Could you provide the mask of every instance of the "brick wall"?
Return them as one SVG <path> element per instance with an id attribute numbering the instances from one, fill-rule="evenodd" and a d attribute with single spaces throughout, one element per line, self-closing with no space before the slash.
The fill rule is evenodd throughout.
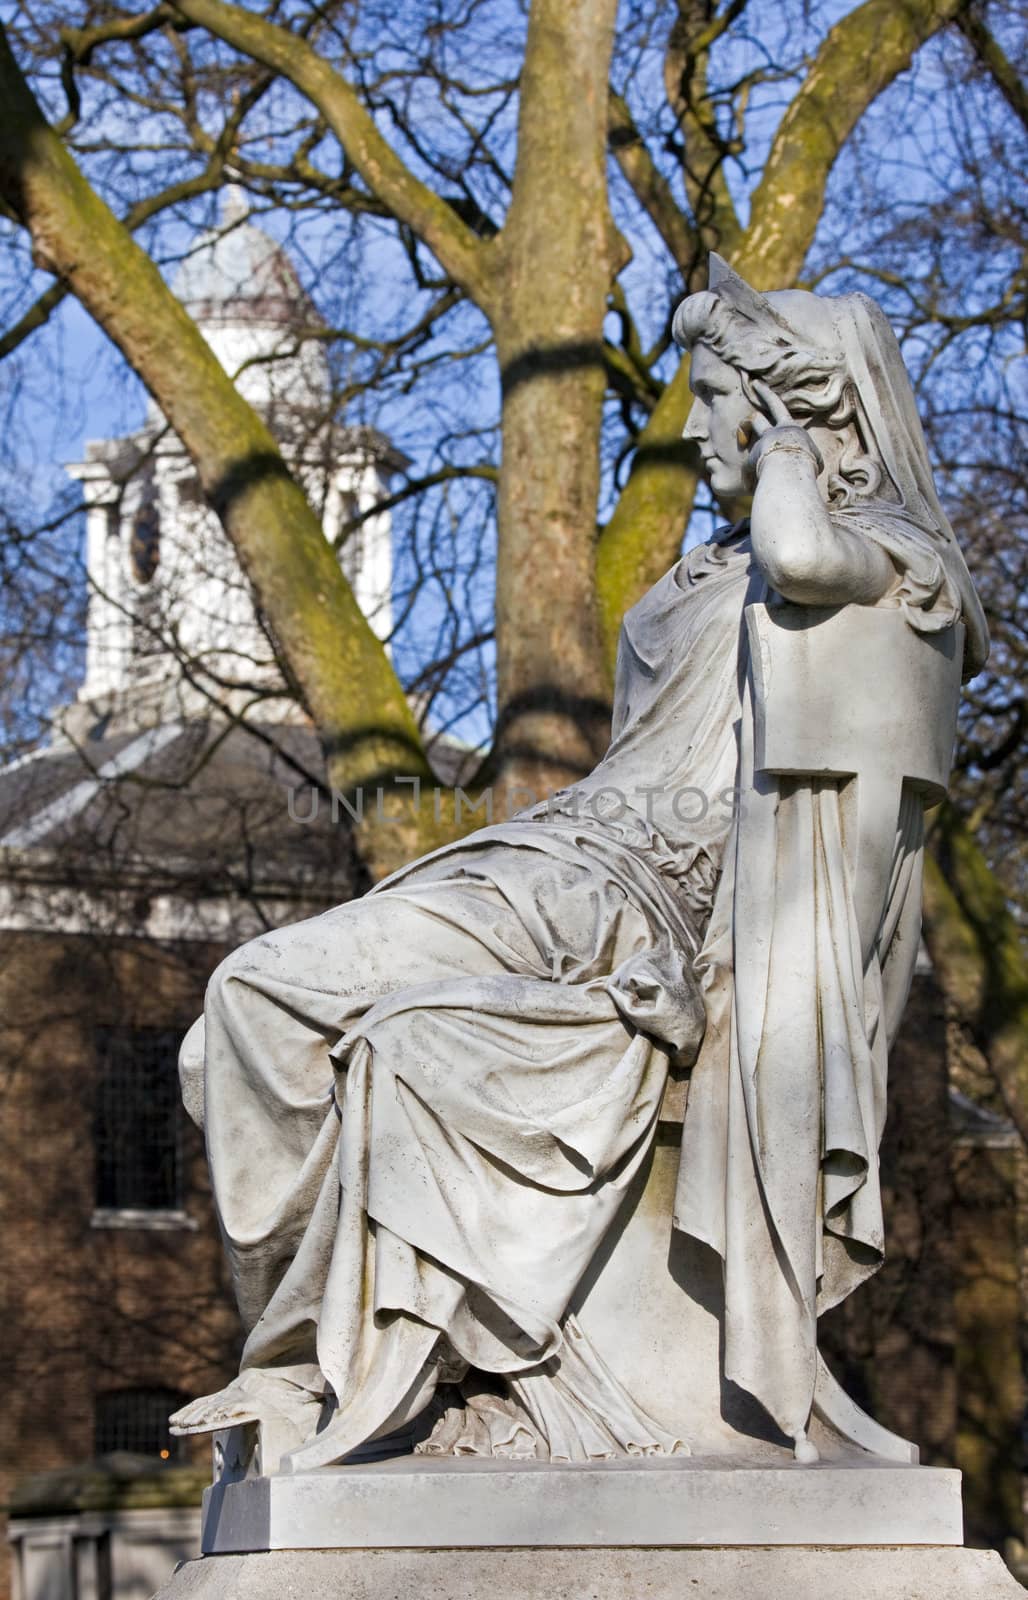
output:
<path id="1" fill-rule="evenodd" d="M 0 947 L 0 1161 L 4 1174 L 0 1212 L 3 1257 L 0 1293 L 0 1361 L 5 1391 L 0 1416 L 0 1501 L 15 1476 L 90 1459 L 94 1451 L 94 1405 L 99 1392 L 126 1387 L 166 1387 L 197 1395 L 221 1386 L 236 1368 L 240 1333 L 211 1209 L 201 1137 L 188 1123 L 183 1136 L 185 1210 L 195 1226 L 162 1230 L 97 1228 L 91 1222 L 94 1206 L 93 1115 L 97 1061 L 93 1034 L 104 1025 L 185 1029 L 200 1008 L 205 980 L 222 953 L 208 946 L 162 947 L 141 942 L 36 934 L 1 934 Z M 195 1451 L 202 1458 L 208 1447 L 201 1439 Z"/>

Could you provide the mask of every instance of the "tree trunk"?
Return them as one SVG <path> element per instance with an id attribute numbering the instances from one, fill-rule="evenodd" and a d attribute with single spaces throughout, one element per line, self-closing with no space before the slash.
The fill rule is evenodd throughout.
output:
<path id="1" fill-rule="evenodd" d="M 970 1031 L 996 1079 L 1007 1112 L 1028 1149 L 1028 969 L 1022 933 L 1009 909 L 1004 891 L 956 809 L 946 804 L 933 820 L 926 859 L 924 906 L 924 936 L 943 989 Z"/>
<path id="2" fill-rule="evenodd" d="M 500 478 L 496 616 L 499 717 L 493 766 L 502 786 L 546 793 L 590 769 L 606 746 L 609 730 L 609 685 L 601 644 L 595 581 L 596 521 L 600 475 L 599 440 L 605 382 L 602 335 L 608 289 L 626 254 L 608 210 L 606 175 L 607 82 L 617 0 L 536 0 L 531 11 L 521 91 L 518 156 L 510 211 L 499 242 L 496 299 L 491 312 L 503 382 L 503 454 Z"/>
<path id="3" fill-rule="evenodd" d="M 657 404 L 639 440 L 629 478 L 601 538 L 597 554 L 597 586 L 604 645 L 609 670 L 613 672 L 621 620 L 625 612 L 668 570 L 678 556 L 700 478 L 700 460 L 694 447 L 687 446 L 681 435 L 693 399 L 688 386 L 689 362 L 685 357 Z"/>

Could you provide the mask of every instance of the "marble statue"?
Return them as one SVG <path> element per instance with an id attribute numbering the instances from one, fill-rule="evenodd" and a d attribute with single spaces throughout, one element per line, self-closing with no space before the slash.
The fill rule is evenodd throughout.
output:
<path id="1" fill-rule="evenodd" d="M 946 789 L 960 680 L 979 669 L 989 648 L 982 609 L 936 492 L 901 352 L 881 310 L 863 295 L 757 294 L 715 255 L 708 288 L 678 308 L 675 337 L 691 355 L 692 410 L 686 427 L 722 500 L 752 495 L 751 515 L 689 551 L 626 617 L 619 651 L 612 744 L 595 771 L 572 787 L 404 868 L 362 899 L 252 941 L 220 965 L 181 1058 L 186 1106 L 205 1129 L 217 1209 L 247 1336 L 239 1378 L 176 1413 L 177 1433 L 273 1424 L 281 1448 L 262 1468 L 292 1472 L 338 1463 L 409 1426 L 422 1452 L 568 1461 L 746 1451 L 760 1435 L 812 1462 L 816 1417 L 874 1449 L 817 1357 L 817 1317 L 876 1270 L 884 1248 L 877 1154 L 885 1115 L 887 1050 L 904 1006 L 918 944 L 923 813 Z M 645 1202 L 658 1146 L 675 1165 L 667 1202 Z M 659 1397 L 679 1373 L 696 1400 L 674 1406 Z M 618 1251 L 639 1217 L 655 1245 Z M 722 1421 L 739 1397 L 764 1424 Z"/>

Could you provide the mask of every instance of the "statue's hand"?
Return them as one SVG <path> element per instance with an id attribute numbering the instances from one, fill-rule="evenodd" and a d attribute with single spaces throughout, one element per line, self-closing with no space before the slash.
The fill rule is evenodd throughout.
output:
<path id="1" fill-rule="evenodd" d="M 755 413 L 750 424 L 754 440 L 749 457 L 750 466 L 755 480 L 759 480 L 762 464 L 772 452 L 782 451 L 807 455 L 814 461 L 817 474 L 823 470 L 824 463 L 820 450 L 808 431 L 792 417 L 785 402 L 769 386 L 757 379 L 750 379 L 751 385 L 763 408 L 765 415 Z"/>

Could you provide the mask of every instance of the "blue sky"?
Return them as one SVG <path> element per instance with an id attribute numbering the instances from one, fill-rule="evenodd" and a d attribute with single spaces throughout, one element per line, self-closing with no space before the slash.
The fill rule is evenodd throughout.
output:
<path id="1" fill-rule="evenodd" d="M 147 399 L 141 385 L 86 313 L 70 298 L 4 369 L 6 503 L 41 518 L 68 486 L 60 464 L 80 457 L 86 440 L 130 433 L 143 419 Z M 945 192 L 946 162 L 936 159 L 951 134 L 933 118 L 942 116 L 938 60 L 930 48 L 873 114 L 876 126 L 890 136 L 876 139 L 874 179 L 911 209 Z M 468 383 L 487 433 L 499 407 L 495 369 L 490 360 L 440 375 L 435 392 L 419 387 L 410 399 L 399 382 L 386 395 L 366 397 L 355 420 L 372 420 L 394 436 L 419 465 L 430 463 L 439 433 L 468 409 Z M 356 256 L 363 280 L 352 297 L 361 328 L 372 328 L 400 315 L 410 288 L 406 262 L 373 224 Z M 653 337 L 667 315 L 672 288 L 660 245 L 637 219 L 632 233 L 636 255 L 624 278 L 646 336 Z M 764 85 L 755 92 L 748 116 L 747 172 L 731 164 L 727 173 L 740 213 L 745 217 L 749 191 L 759 175 L 771 136 L 795 83 L 789 79 Z M 786 10 L 766 1 L 751 10 L 751 34 L 731 40 L 719 57 L 718 72 L 727 81 L 780 48 Z M 300 272 L 324 305 L 322 262 L 333 261 L 347 221 L 322 217 L 303 220 L 298 240 Z M 846 217 L 846 194 L 869 179 L 867 165 L 848 151 L 832 177 L 835 216 Z M 8 262 L 6 283 L 0 275 L 0 301 L 23 297 L 30 270 L 24 253 Z M 866 242 L 854 233 L 834 236 L 828 224 L 814 256 L 826 262 L 845 247 L 859 254 Z M 474 591 L 469 603 L 487 621 L 490 571 L 488 559 L 468 581 Z M 189 233 L 183 221 L 162 224 L 159 247 L 170 256 L 186 247 Z M 638 88 L 659 96 L 656 52 L 642 60 Z M 457 524 L 473 503 L 454 488 L 443 511 Z M 433 631 L 432 605 L 420 614 L 421 633 L 409 640 L 412 659 Z M 852 8 L 840 0 L 815 7 L 821 27 Z M 485 330 L 481 317 L 468 312 L 463 337 L 470 344 Z M 272 233 L 282 238 L 286 220 L 276 216 L 257 219 Z M 473 440 L 463 446 L 466 459 L 480 447 Z M 38 289 L 49 281 L 43 274 L 31 274 Z M 936 169 L 925 155 L 930 142 Z M 916 341 L 908 353 L 918 360 Z"/>

